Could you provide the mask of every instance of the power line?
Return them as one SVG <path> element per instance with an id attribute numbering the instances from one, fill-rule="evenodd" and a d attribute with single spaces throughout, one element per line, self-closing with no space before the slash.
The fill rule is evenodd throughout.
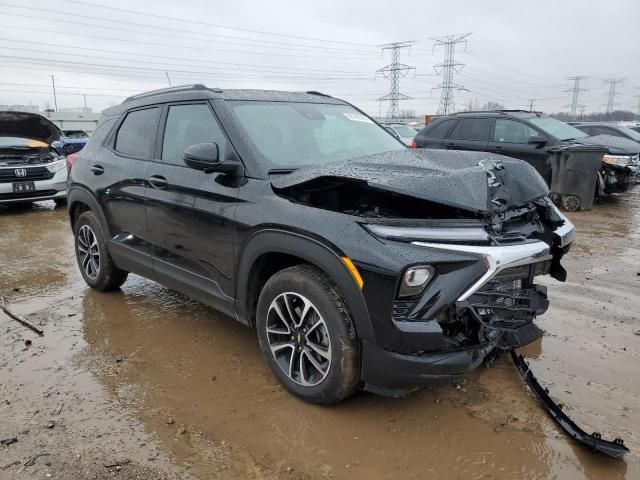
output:
<path id="1" fill-rule="evenodd" d="M 103 5 L 99 5 L 89 2 L 78 0 L 60 0 L 65 2 L 79 4 L 96 8 L 104 9 L 112 11 L 118 11 L 143 16 L 191 24 L 195 24 L 210 27 L 234 30 L 271 36 L 289 38 L 328 43 L 350 45 L 373 48 L 375 45 L 353 42 L 349 42 L 288 34 L 277 33 L 259 30 L 224 25 L 182 18 L 149 13 Z"/>
<path id="2" fill-rule="evenodd" d="M 119 31 L 158 37 L 158 36 L 182 40 L 188 40 L 200 42 L 206 42 L 218 44 L 223 43 L 227 44 L 262 48 L 291 50 L 305 52 L 324 51 L 322 52 L 364 55 L 371 58 L 376 54 L 372 52 L 343 49 L 331 47 L 300 44 L 248 38 L 209 33 L 187 31 L 176 29 L 182 35 L 172 35 L 165 32 L 172 29 L 157 27 L 135 22 L 118 21 L 107 19 L 99 19 L 103 21 L 114 22 L 118 25 L 127 24 L 138 28 L 135 29 L 104 25 L 82 21 L 83 27 L 91 27 L 105 29 L 111 31 Z M 62 15 L 54 10 L 29 8 L 29 10 L 36 10 L 50 12 L 47 16 L 41 16 L 26 14 L 10 13 L 2 12 L 8 15 L 24 18 L 40 20 L 53 21 L 57 24 L 63 23 L 77 26 L 79 22 L 70 20 L 51 18 L 51 13 Z M 80 35 L 107 39 L 124 42 L 131 43 L 131 38 L 121 39 L 113 37 L 100 37 L 93 35 Z M 95 19 L 95 17 L 68 12 L 64 16 Z M 79 36 L 66 30 L 58 29 L 51 32 L 63 35 Z M 141 31 L 138 27 L 151 28 L 159 28 L 161 32 L 153 32 Z M 189 38 L 184 34 L 194 34 L 203 36 L 206 38 Z M 226 40 L 219 40 L 225 38 L 240 40 L 253 43 L 245 43 Z M 0 1 L 0 5 L 6 5 L 16 8 L 27 8 L 4 3 Z M 149 43 L 136 39 L 135 43 Z M 35 27 L 31 26 L 28 30 L 32 32 Z M 9 25 L 12 28 L 22 28 Z M 174 44 L 166 46 L 180 46 Z M 46 31 L 39 28 L 38 31 Z"/>
<path id="3" fill-rule="evenodd" d="M 616 90 L 618 84 L 622 84 L 625 79 L 623 78 L 611 78 L 605 79 L 603 81 L 604 84 L 608 85 L 606 111 L 606 113 L 612 113 L 614 108 L 615 102 L 615 97 L 619 94 Z"/>
<path id="4" fill-rule="evenodd" d="M 465 88 L 454 82 L 454 74 L 459 73 L 465 64 L 455 61 L 455 46 L 462 43 L 466 44 L 466 39 L 471 33 L 462 34 L 450 35 L 433 38 L 435 42 L 433 49 L 443 45 L 444 49 L 444 57 L 442 62 L 433 67 L 437 74 L 442 76 L 442 81 L 436 88 L 441 89 L 441 93 L 439 105 L 437 112 L 444 115 L 455 112 L 455 108 L 453 94 L 453 89 L 460 90 Z"/>
<path id="5" fill-rule="evenodd" d="M 332 69 L 330 70 L 312 69 L 303 67 L 286 67 L 275 65 L 262 65 L 228 62 L 182 57 L 136 53 L 132 53 L 120 50 L 114 50 L 83 47 L 82 50 L 138 57 L 142 57 L 157 58 L 167 60 L 179 60 L 185 62 L 196 62 L 208 64 L 219 64 L 230 65 L 234 67 L 248 67 L 251 72 L 256 68 L 267 69 L 280 69 L 286 71 L 284 72 L 279 72 L 271 70 L 264 70 L 257 73 L 285 73 L 288 70 L 299 70 L 303 72 L 318 72 L 318 74 L 339 74 L 367 75 L 366 72 L 349 71 Z M 73 52 L 74 53 L 37 49 L 32 49 L 16 47 L 7 47 L 0 45 L 1 49 L 61 55 L 72 55 L 75 57 L 82 57 L 129 62 L 134 62 L 137 64 L 150 64 L 167 65 L 167 62 L 157 62 L 137 59 L 133 60 L 118 58 L 105 57 L 104 55 L 88 55 L 83 53 Z M 76 48 L 71 46 L 47 42 L 27 41 L 16 41 L 7 39 L 0 37 L 0 40 L 7 40 L 12 42 L 36 44 L 50 46 L 60 46 L 64 48 Z M 187 63 L 177 64 L 172 63 L 171 66 L 183 66 L 190 67 L 194 66 Z M 198 65 L 197 68 L 202 67 Z"/>
<path id="6" fill-rule="evenodd" d="M 573 76 L 571 77 L 567 77 L 567 80 L 573 81 L 573 88 L 569 89 L 563 91 L 572 93 L 571 98 L 570 111 L 571 115 L 576 116 L 578 107 L 580 106 L 578 102 L 580 92 L 587 91 L 587 89 L 581 88 L 580 85 L 581 81 L 590 78 L 589 76 Z"/>
<path id="7" fill-rule="evenodd" d="M 380 45 L 382 51 L 391 50 L 391 63 L 382 68 L 378 69 L 376 73 L 380 73 L 386 78 L 390 78 L 390 93 L 379 98 L 378 101 L 389 101 L 389 108 L 387 114 L 387 118 L 399 118 L 399 102 L 402 100 L 409 100 L 411 97 L 400 93 L 400 78 L 406 76 L 408 72 L 415 69 L 415 67 L 399 63 L 401 50 L 410 47 L 416 41 L 404 41 L 400 42 L 396 42 Z"/>

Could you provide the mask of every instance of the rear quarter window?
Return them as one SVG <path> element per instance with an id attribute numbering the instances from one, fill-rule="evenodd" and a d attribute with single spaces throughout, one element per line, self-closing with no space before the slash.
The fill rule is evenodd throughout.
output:
<path id="1" fill-rule="evenodd" d="M 447 134 L 457 121 L 457 119 L 451 119 L 449 120 L 444 120 L 440 121 L 436 124 L 429 130 L 424 134 L 428 138 L 446 138 Z"/>
<path id="2" fill-rule="evenodd" d="M 115 150 L 124 155 L 139 158 L 152 158 L 156 139 L 158 121 L 160 114 L 160 107 L 154 107 L 128 112 L 117 133 L 115 143 Z"/>

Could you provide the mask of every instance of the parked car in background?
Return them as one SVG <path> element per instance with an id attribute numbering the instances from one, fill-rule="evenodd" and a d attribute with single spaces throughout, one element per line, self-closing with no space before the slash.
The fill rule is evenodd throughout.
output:
<path id="1" fill-rule="evenodd" d="M 464 112 L 437 118 L 428 125 L 416 136 L 414 147 L 419 148 L 428 148 L 493 152 L 524 160 L 535 168 L 550 186 L 552 173 L 549 155 L 549 149 L 570 143 L 605 147 L 609 153 L 603 157 L 596 194 L 607 194 L 625 192 L 637 173 L 638 147 L 635 142 L 607 135 L 590 136 L 586 133 L 561 121 L 539 113 L 520 110 L 502 110 L 486 112 Z"/>
<path id="2" fill-rule="evenodd" d="M 574 227 L 548 199 L 548 189 L 536 171 L 524 162 L 497 155 L 408 149 L 373 120 L 347 102 L 318 93 L 210 89 L 200 84 L 140 94 L 106 111 L 86 148 L 79 153 L 69 175 L 69 211 L 79 269 L 88 286 L 101 291 L 118 289 L 130 272 L 151 278 L 217 308 L 246 325 L 256 327 L 260 348 L 269 367 L 286 389 L 312 403 L 339 402 L 361 387 L 377 393 L 398 394 L 440 378 L 474 370 L 490 355 L 531 343 L 543 334 L 532 321 L 548 309 L 547 286 L 535 285 L 534 277 L 548 274 L 563 282 L 567 273 L 559 264 L 574 238 Z"/>
<path id="3" fill-rule="evenodd" d="M 607 135 L 620 137 L 639 143 L 638 148 L 640 152 L 640 132 L 634 130 L 628 127 L 610 123 L 604 123 L 586 122 L 584 123 L 575 123 L 574 126 L 578 129 L 586 133 L 591 136 L 602 135 Z"/>
<path id="4" fill-rule="evenodd" d="M 383 126 L 403 142 L 406 146 L 411 146 L 413 140 L 417 132 L 415 129 L 407 125 L 400 123 L 384 123 Z"/>
<path id="5" fill-rule="evenodd" d="M 79 152 L 85 146 L 90 136 L 85 132 L 81 130 L 63 130 L 59 140 L 56 141 L 55 146 L 58 150 L 66 156 Z"/>
<path id="6" fill-rule="evenodd" d="M 64 155 L 53 145 L 60 137 L 60 129 L 45 117 L 34 113 L 4 111 L 0 113 L 0 203 L 8 203 L 31 202 L 51 199 L 60 204 L 64 203 L 66 196 L 66 186 L 67 174 Z"/>

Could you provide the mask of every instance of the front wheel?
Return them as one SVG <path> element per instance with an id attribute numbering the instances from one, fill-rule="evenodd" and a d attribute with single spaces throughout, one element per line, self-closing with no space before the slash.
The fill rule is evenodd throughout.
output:
<path id="1" fill-rule="evenodd" d="M 81 273 L 85 281 L 90 287 L 102 291 L 117 290 L 126 280 L 129 273 L 116 267 L 112 260 L 107 247 L 106 240 L 99 223 L 94 214 L 89 211 L 81 214 L 74 226 L 76 258 Z"/>
<path id="2" fill-rule="evenodd" d="M 329 404 L 338 402 L 352 394 L 356 390 L 359 380 L 359 354 L 357 336 L 348 310 L 335 284 L 321 271 L 311 266 L 301 265 L 282 270 L 268 280 L 259 297 L 256 322 L 260 347 L 272 371 L 287 390 L 311 403 L 320 404 Z"/>

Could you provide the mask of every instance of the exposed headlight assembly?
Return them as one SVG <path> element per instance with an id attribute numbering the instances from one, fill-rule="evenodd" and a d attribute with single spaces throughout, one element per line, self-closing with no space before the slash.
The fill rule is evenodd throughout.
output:
<path id="1" fill-rule="evenodd" d="M 488 242 L 490 237 L 484 228 L 477 226 L 425 227 L 406 227 L 371 224 L 362 224 L 365 228 L 376 236 L 392 240 L 397 240 L 410 242 L 415 241 L 440 242 L 447 243 L 482 242 L 480 243 Z"/>
<path id="2" fill-rule="evenodd" d="M 429 265 L 424 265 L 422 266 L 417 266 L 409 267 L 404 273 L 402 277 L 398 293 L 398 297 L 402 298 L 414 296 L 420 294 L 435 275 L 435 269 Z"/>
<path id="3" fill-rule="evenodd" d="M 632 157 L 627 155 L 617 155 L 605 154 L 602 159 L 603 163 L 611 165 L 620 167 L 624 167 L 628 166 L 632 164 Z"/>

